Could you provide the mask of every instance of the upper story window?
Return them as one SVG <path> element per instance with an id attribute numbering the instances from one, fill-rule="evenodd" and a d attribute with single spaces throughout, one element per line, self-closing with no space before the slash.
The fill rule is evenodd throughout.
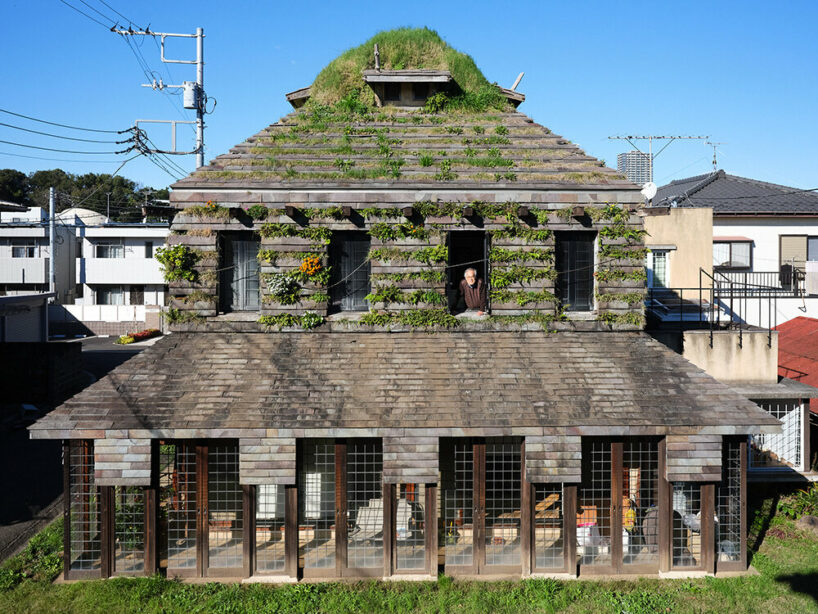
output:
<path id="1" fill-rule="evenodd" d="M 749 239 L 727 240 L 718 240 L 714 239 L 713 246 L 713 266 L 717 268 L 744 269 L 748 269 L 752 267 L 752 241 Z"/>
<path id="2" fill-rule="evenodd" d="M 36 258 L 36 243 L 29 241 L 16 241 L 12 243 L 12 258 Z"/>
<path id="3" fill-rule="evenodd" d="M 556 232 L 555 237 L 555 261 L 557 273 L 557 279 L 555 288 L 557 297 L 567 311 L 588 311 L 593 308 L 594 272 L 594 256 L 595 232 Z"/>
<path id="4" fill-rule="evenodd" d="M 448 264 L 448 300 L 450 311 L 455 314 L 471 311 L 479 313 L 487 310 L 487 297 L 488 293 L 486 264 L 487 260 L 487 234 L 483 231 L 451 231 L 448 236 L 449 259 Z"/>
<path id="5" fill-rule="evenodd" d="M 779 240 L 779 264 L 782 269 L 786 266 L 803 271 L 805 268 L 805 261 L 818 261 L 818 236 L 798 235 L 780 235 Z"/>
<path id="6" fill-rule="evenodd" d="M 258 257 L 260 242 L 247 234 L 226 235 L 223 239 L 223 259 L 221 264 L 220 297 L 221 310 L 225 312 L 238 311 L 254 311 L 260 309 L 260 275 Z"/>
<path id="7" fill-rule="evenodd" d="M 154 242 L 152 241 L 146 241 L 145 244 L 145 258 L 153 258 L 154 254 Z"/>
<path id="8" fill-rule="evenodd" d="M 330 280 L 330 308 L 334 311 L 364 311 L 368 309 L 368 304 L 365 298 L 370 292 L 370 265 L 368 259 L 371 242 L 370 236 L 366 232 L 351 231 L 333 232 L 329 250 Z"/>
<path id="9" fill-rule="evenodd" d="M 121 243 L 105 242 L 95 244 L 95 254 L 96 258 L 124 258 L 124 247 Z"/>
<path id="10" fill-rule="evenodd" d="M 670 254 L 669 250 L 663 249 L 652 249 L 648 254 L 648 287 L 653 288 L 667 288 L 669 284 L 669 275 L 668 266 Z"/>

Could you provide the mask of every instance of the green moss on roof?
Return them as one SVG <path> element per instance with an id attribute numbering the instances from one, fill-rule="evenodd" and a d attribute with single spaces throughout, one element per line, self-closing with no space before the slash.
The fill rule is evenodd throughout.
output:
<path id="1" fill-rule="evenodd" d="M 505 108 L 506 100 L 485 77 L 470 56 L 452 48 L 433 30 L 426 28 L 400 28 L 378 33 L 360 46 L 348 50 L 331 62 L 319 73 L 311 87 L 311 99 L 317 103 L 328 105 L 334 104 L 353 93 L 359 92 L 363 103 L 371 104 L 375 102 L 371 90 L 362 88 L 363 81 L 362 70 L 374 68 L 374 45 L 378 43 L 381 68 L 386 70 L 419 69 L 448 70 L 463 93 L 456 99 L 453 106 Z"/>

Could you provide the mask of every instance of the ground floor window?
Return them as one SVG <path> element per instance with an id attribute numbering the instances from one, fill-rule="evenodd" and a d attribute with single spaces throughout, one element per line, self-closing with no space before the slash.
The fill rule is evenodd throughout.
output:
<path id="1" fill-rule="evenodd" d="M 561 569 L 565 567 L 564 555 L 565 550 L 563 520 L 563 488 L 561 484 L 537 484 L 534 489 L 534 543 L 535 559 L 534 568 L 546 570 L 551 569 Z"/>
<path id="2" fill-rule="evenodd" d="M 396 551 L 395 558 L 397 571 L 422 571 L 426 569 L 426 540 L 425 536 L 426 524 L 426 486 L 422 484 L 397 484 L 395 490 L 395 533 Z"/>
<path id="3" fill-rule="evenodd" d="M 382 478 L 383 464 L 383 454 L 380 440 L 351 441 L 346 447 L 347 519 L 348 534 L 347 563 L 348 568 L 384 568 L 384 504 Z"/>
<path id="4" fill-rule="evenodd" d="M 270 485 L 260 485 L 256 487 L 256 511 L 255 524 L 256 568 L 257 572 L 262 573 L 279 572 L 285 569 L 285 485 L 272 484 Z"/>
<path id="5" fill-rule="evenodd" d="M 672 503 L 673 509 L 672 532 L 672 566 L 678 568 L 699 568 L 702 563 L 702 507 L 701 486 L 697 483 L 677 483 L 672 483 Z"/>
<path id="6" fill-rule="evenodd" d="M 69 567 L 72 572 L 92 571 L 99 572 L 101 568 L 101 519 L 99 489 L 94 482 L 94 459 L 93 442 L 85 440 L 70 440 L 68 445 L 69 483 L 69 545 L 70 549 L 69 560 Z"/>
<path id="7" fill-rule="evenodd" d="M 97 286 L 96 293 L 96 303 L 99 305 L 124 305 L 124 292 L 122 286 Z"/>
<path id="8" fill-rule="evenodd" d="M 298 478 L 299 497 L 298 508 L 298 532 L 299 566 L 305 569 L 329 569 L 335 567 L 336 512 L 335 445 L 334 440 L 315 439 L 303 441 L 301 456 L 302 460 Z"/>
<path id="9" fill-rule="evenodd" d="M 786 400 L 782 399 L 759 402 L 760 407 L 782 422 L 782 432 L 777 434 L 762 434 L 750 436 L 751 448 L 750 464 L 752 468 L 789 468 L 802 469 L 804 465 L 802 440 L 804 433 L 803 425 L 804 421 L 804 405 L 799 399 Z"/>
<path id="10" fill-rule="evenodd" d="M 143 487 L 126 487 L 116 486 L 114 490 L 115 518 L 115 527 L 114 531 L 115 543 L 114 572 L 123 574 L 140 573 L 145 570 L 145 500 Z"/>
<path id="11" fill-rule="evenodd" d="M 717 521 L 715 529 L 716 543 L 716 565 L 724 567 L 732 563 L 738 563 L 743 567 L 742 561 L 745 561 L 746 522 L 744 502 L 746 485 L 746 476 L 742 467 L 746 457 L 746 443 L 733 439 L 726 439 L 723 444 L 722 479 L 716 489 L 716 509 Z"/>

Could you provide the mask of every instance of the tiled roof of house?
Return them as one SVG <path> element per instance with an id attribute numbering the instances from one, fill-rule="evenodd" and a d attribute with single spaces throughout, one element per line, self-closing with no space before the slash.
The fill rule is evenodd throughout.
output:
<path id="1" fill-rule="evenodd" d="M 818 387 L 818 319 L 809 317 L 799 316 L 777 326 L 779 355 L 778 361 L 779 367 L 779 375 L 812 386 Z M 818 404 L 813 404 L 812 410 L 818 414 Z"/>
<path id="2" fill-rule="evenodd" d="M 715 215 L 765 214 L 770 215 L 818 215 L 818 193 L 798 189 L 727 174 L 722 169 L 714 173 L 677 180 L 659 188 L 653 202 L 653 206 L 672 206 L 673 202 L 682 207 L 712 207 Z"/>
<path id="3" fill-rule="evenodd" d="M 452 112 L 429 113 L 419 110 L 388 108 L 345 113 L 329 107 L 320 112 L 304 106 L 214 159 L 211 163 L 173 185 L 174 189 L 221 187 L 296 189 L 302 187 L 326 189 L 330 187 L 355 188 L 363 186 L 457 188 L 476 186 L 481 189 L 502 187 L 519 188 L 589 187 L 636 189 L 634 184 L 575 145 L 519 112 L 492 110 L 480 113 Z"/>
<path id="4" fill-rule="evenodd" d="M 455 428 L 520 429 L 528 427 L 594 427 L 606 435 L 608 427 L 657 428 L 656 435 L 671 427 L 723 427 L 725 433 L 745 433 L 780 425 L 772 416 L 643 333 L 476 333 L 453 334 L 325 333 L 249 333 L 215 334 L 177 333 L 164 338 L 65 403 L 30 428 L 54 432 L 80 429 L 407 428 Z"/>

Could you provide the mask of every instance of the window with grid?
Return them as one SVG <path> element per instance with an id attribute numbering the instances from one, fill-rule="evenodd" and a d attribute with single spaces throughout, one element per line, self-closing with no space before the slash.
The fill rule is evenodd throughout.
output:
<path id="1" fill-rule="evenodd" d="M 399 571 L 414 570 L 424 570 L 426 566 L 425 531 L 426 527 L 425 506 L 425 484 L 398 484 L 395 489 L 396 539 L 396 566 Z"/>
<path id="2" fill-rule="evenodd" d="M 444 525 L 443 543 L 445 547 L 445 565 L 473 565 L 473 502 L 474 490 L 473 467 L 473 445 L 469 442 L 456 441 L 451 443 L 442 460 L 443 484 L 442 488 Z"/>
<path id="3" fill-rule="evenodd" d="M 349 527 L 347 553 L 347 567 L 352 568 L 375 568 L 383 566 L 383 537 L 384 517 L 382 480 L 383 462 L 382 445 L 380 440 L 360 440 L 347 443 L 347 518 Z"/>
<path id="4" fill-rule="evenodd" d="M 196 569 L 196 546 L 197 542 L 196 527 L 197 510 L 196 503 L 196 456 L 194 446 L 182 443 L 160 443 L 159 481 L 160 495 L 160 513 L 166 518 L 167 528 L 166 557 L 168 569 Z"/>
<path id="5" fill-rule="evenodd" d="M 649 564 L 658 564 L 658 441 L 651 439 L 632 438 L 623 442 L 623 463 L 621 521 L 622 523 L 623 559 L 624 565 Z"/>
<path id="6" fill-rule="evenodd" d="M 520 566 L 521 494 L 521 442 L 512 439 L 490 440 L 486 442 L 485 497 L 486 522 L 485 539 L 485 556 L 487 565 Z"/>
<path id="7" fill-rule="evenodd" d="M 257 485 L 256 491 L 256 570 L 260 573 L 282 571 L 285 565 L 284 529 L 285 525 L 285 485 L 271 484 L 269 485 Z"/>
<path id="8" fill-rule="evenodd" d="M 742 538 L 741 531 L 741 445 L 738 441 L 725 439 L 723 443 L 722 472 L 722 479 L 716 488 L 717 521 L 716 526 L 716 546 L 717 562 L 741 561 Z"/>
<path id="9" fill-rule="evenodd" d="M 35 258 L 36 250 L 36 242 L 17 241 L 12 243 L 12 258 Z"/>
<path id="10" fill-rule="evenodd" d="M 299 493 L 303 493 L 298 502 L 299 514 L 299 556 L 303 558 L 303 568 L 335 568 L 335 445 L 333 440 L 325 439 L 311 439 L 304 441 L 302 449 L 302 460 L 298 478 Z"/>
<path id="11" fill-rule="evenodd" d="M 100 508 L 99 491 L 94 482 L 94 461 L 93 442 L 85 440 L 71 440 L 69 446 L 69 491 L 70 569 L 80 571 L 97 570 L 101 569 Z"/>
<path id="12" fill-rule="evenodd" d="M 534 535 L 535 569 L 560 569 L 565 566 L 564 557 L 563 524 L 563 491 L 562 484 L 536 484 L 534 490 L 535 494 L 534 509 Z"/>
<path id="13" fill-rule="evenodd" d="M 752 241 L 713 241 L 713 266 L 720 268 L 750 268 L 752 265 Z"/>
<path id="14" fill-rule="evenodd" d="M 668 268 L 669 250 L 651 250 L 649 257 L 649 271 L 648 280 L 650 288 L 667 288 L 668 284 Z"/>
<path id="15" fill-rule="evenodd" d="M 695 568 L 700 567 L 702 562 L 701 553 L 701 485 L 694 483 L 687 483 L 673 482 L 672 487 L 673 520 L 672 525 L 672 561 L 673 567 L 688 568 Z"/>
<path id="16" fill-rule="evenodd" d="M 367 233 L 354 231 L 339 231 L 333 232 L 329 248 L 330 282 L 330 303 L 333 311 L 366 311 L 369 307 L 365 297 L 370 293 L 370 264 L 368 259 L 371 243 L 371 239 Z"/>
<path id="17" fill-rule="evenodd" d="M 557 277 L 555 289 L 557 296 L 567 311 L 587 311 L 593 309 L 594 271 L 594 255 L 595 233 L 589 232 L 572 232 L 555 232 L 555 261 L 557 273 Z"/>
<path id="18" fill-rule="evenodd" d="M 122 286 L 98 286 L 96 290 L 96 303 L 99 305 L 124 305 L 124 292 Z"/>
<path id="19" fill-rule="evenodd" d="M 117 573 L 141 573 L 144 569 L 145 539 L 144 521 L 145 513 L 144 488 L 140 487 L 126 487 L 118 486 L 114 488 L 115 510 L 115 541 L 114 568 Z"/>
<path id="20" fill-rule="evenodd" d="M 589 439 L 583 441 L 583 470 L 582 481 L 579 491 L 579 508 L 577 514 L 577 558 L 582 565 L 612 565 L 610 542 L 611 528 L 610 502 L 612 489 L 611 478 L 611 442 L 602 440 Z"/>
<path id="21" fill-rule="evenodd" d="M 237 444 L 225 442 L 211 445 L 208 451 L 208 530 L 209 566 L 213 568 L 237 568 L 243 566 L 243 490 L 239 482 L 239 457 Z"/>
<path id="22" fill-rule="evenodd" d="M 803 463 L 802 453 L 803 419 L 804 405 L 798 400 L 774 400 L 758 402 L 760 407 L 782 422 L 782 432 L 774 434 L 759 434 L 750 436 L 751 456 L 751 468 L 801 468 Z"/>
<path id="23" fill-rule="evenodd" d="M 95 248 L 96 258 L 124 258 L 124 246 L 120 243 L 104 242 L 106 243 L 96 243 Z"/>

